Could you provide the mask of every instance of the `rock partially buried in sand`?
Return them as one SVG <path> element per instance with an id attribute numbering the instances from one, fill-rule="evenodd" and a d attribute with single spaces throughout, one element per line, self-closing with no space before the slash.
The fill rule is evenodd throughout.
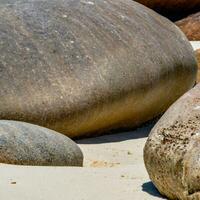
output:
<path id="1" fill-rule="evenodd" d="M 11 121 L 0 120 L 0 163 L 23 165 L 63 166 L 83 166 L 83 157 L 82 153 L 80 149 L 72 140 L 65 136 L 54 131 L 41 127 L 23 122 Z"/>
<path id="2" fill-rule="evenodd" d="M 186 18 L 176 22 L 176 24 L 185 34 L 190 41 L 196 41 L 200 40 L 200 12 L 197 13 L 192 15 L 190 15 L 190 16 Z"/>
<path id="3" fill-rule="evenodd" d="M 185 36 L 171 22 L 139 4 L 132 1 L 114 0 L 81 1 L 77 0 L 46 0 L 42 1 L 28 0 L 12 0 L 0 2 L 0 100 L 0 118 L 16 120 L 29 122 L 47 127 L 72 137 L 76 137 L 90 135 L 116 128 L 134 127 L 160 114 L 181 95 L 194 85 L 197 68 L 192 49 Z"/>
<path id="4" fill-rule="evenodd" d="M 198 67 L 198 71 L 197 82 L 200 82 L 200 49 L 197 49 L 195 52 L 196 57 L 197 59 Z"/>
<path id="5" fill-rule="evenodd" d="M 151 179 L 161 193 L 171 199 L 192 200 L 196 200 L 200 199 L 200 158 L 199 160 L 200 154 L 200 84 L 183 96 L 175 103 L 167 111 L 152 130 L 150 134 L 144 149 L 144 159 L 147 170 Z"/>

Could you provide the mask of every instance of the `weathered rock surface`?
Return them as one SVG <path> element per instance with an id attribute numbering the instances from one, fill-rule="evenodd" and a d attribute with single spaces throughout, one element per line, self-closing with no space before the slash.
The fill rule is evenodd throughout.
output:
<path id="1" fill-rule="evenodd" d="M 185 0 L 134 0 L 144 5 L 157 11 L 158 12 L 167 16 L 173 16 L 178 18 L 181 16 L 185 16 L 183 15 L 194 13 L 195 11 L 199 11 L 200 5 L 200 0 L 189 0 L 191 1 Z"/>
<path id="2" fill-rule="evenodd" d="M 198 71 L 197 82 L 200 82 L 200 49 L 198 49 L 195 51 L 196 59 L 197 57 L 198 67 Z"/>
<path id="3" fill-rule="evenodd" d="M 12 121 L 0 120 L 0 163 L 14 164 L 23 165 L 34 165 L 57 166 L 83 166 L 83 157 L 82 153 L 80 149 L 72 140 L 65 136 L 56 132 L 39 126 L 26 123 L 22 122 Z"/>
<path id="4" fill-rule="evenodd" d="M 147 170 L 151 179 L 161 193 L 171 199 L 192 200 L 196 200 L 200 199 L 200 159 L 199 160 L 200 152 L 200 83 L 196 87 L 184 95 L 175 103 L 174 103 L 162 117 L 152 130 L 150 134 L 144 149 L 144 159 Z"/>
<path id="5" fill-rule="evenodd" d="M 190 41 L 196 41 L 200 40 L 200 12 L 197 13 L 192 15 L 191 15 L 188 17 L 184 19 L 177 21 L 176 24 L 185 34 Z"/>
<path id="6" fill-rule="evenodd" d="M 78 0 L 46 0 L 42 1 L 28 0 L 8 0 L 0 2 L 0 114 L 0 118 L 25 121 L 44 126 L 73 137 L 81 136 L 121 127 L 134 127 L 152 118 L 161 113 L 181 95 L 194 85 L 197 68 L 192 49 L 188 41 L 181 31 L 171 22 L 152 11 L 133 1 L 113 0 L 82 1 Z"/>

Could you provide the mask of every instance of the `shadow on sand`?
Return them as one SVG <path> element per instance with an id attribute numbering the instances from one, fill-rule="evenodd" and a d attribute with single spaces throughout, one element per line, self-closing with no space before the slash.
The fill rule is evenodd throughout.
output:
<path id="1" fill-rule="evenodd" d="M 80 139 L 75 141 L 79 144 L 96 144 L 116 142 L 124 141 L 129 140 L 143 138 L 148 136 L 151 130 L 157 121 L 159 119 L 155 119 L 155 120 L 150 121 L 140 127 L 130 131 L 124 131 L 118 132 L 120 131 L 113 133 L 107 133 L 107 135 L 100 136 L 92 138 Z"/>
<path id="2" fill-rule="evenodd" d="M 166 199 L 166 198 L 162 196 L 151 181 L 147 182 L 142 185 L 142 191 L 143 191 L 153 196 L 158 197 L 162 199 Z"/>

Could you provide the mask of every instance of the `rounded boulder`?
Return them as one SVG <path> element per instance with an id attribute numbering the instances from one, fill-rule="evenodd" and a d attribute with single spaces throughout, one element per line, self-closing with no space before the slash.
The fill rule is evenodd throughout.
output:
<path id="1" fill-rule="evenodd" d="M 22 122 L 6 120 L 0 120 L 0 163 L 12 164 L 21 165 L 28 165 L 51 166 L 83 166 L 83 155 L 79 147 L 72 140 L 65 136 L 61 134 L 51 130 L 35 125 Z"/>
<path id="2" fill-rule="evenodd" d="M 179 97 L 194 85 L 197 71 L 197 66 L 192 48 L 185 36 L 173 23 L 149 9 L 131 0 L 96 0 L 45 0 L 41 1 L 29 0 L 9 0 L 0 2 L 0 115 L 0 119 L 24 121 L 43 126 L 65 134 L 70 137 L 76 137 L 94 135 L 110 130 L 120 128 L 130 128 L 135 127 L 146 121 L 151 119 L 163 112 Z"/>
<path id="3" fill-rule="evenodd" d="M 191 200 L 195 200 L 200 199 L 200 161 L 199 157 L 200 153 L 200 83 L 191 90 L 182 96 L 178 101 L 173 104 L 161 118 L 152 130 L 149 136 L 144 149 L 144 157 L 145 165 L 151 179 L 159 191 L 170 199 Z"/>

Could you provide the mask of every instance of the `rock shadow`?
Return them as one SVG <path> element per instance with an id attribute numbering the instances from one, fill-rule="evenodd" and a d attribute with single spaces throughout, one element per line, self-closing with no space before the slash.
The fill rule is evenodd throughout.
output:
<path id="1" fill-rule="evenodd" d="M 154 184 L 150 181 L 145 183 L 142 185 L 142 191 L 143 191 L 153 196 L 158 197 L 162 199 L 168 199 L 166 198 L 160 194 L 156 187 L 155 188 Z"/>
<path id="2" fill-rule="evenodd" d="M 140 127 L 137 128 L 133 130 L 129 130 L 123 131 L 125 130 L 120 130 L 112 132 L 105 132 L 103 136 L 99 136 L 91 138 L 81 139 L 75 141 L 79 144 L 95 144 L 119 142 L 123 141 L 136 139 L 148 137 L 149 134 L 151 130 L 157 121 L 158 119 L 154 120 L 153 120 L 146 123 Z"/>

